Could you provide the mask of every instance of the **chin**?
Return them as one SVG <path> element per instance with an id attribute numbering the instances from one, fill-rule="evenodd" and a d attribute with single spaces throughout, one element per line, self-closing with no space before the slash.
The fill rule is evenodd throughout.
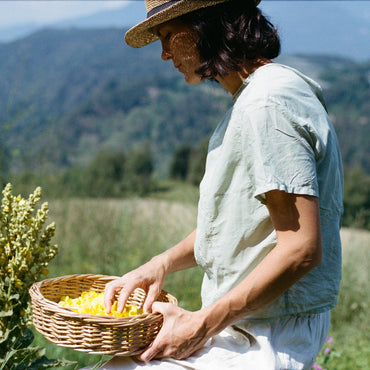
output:
<path id="1" fill-rule="evenodd" d="M 202 80 L 203 79 L 199 76 L 192 76 L 184 75 L 184 78 L 187 83 L 191 85 L 195 85 L 201 82 Z"/>

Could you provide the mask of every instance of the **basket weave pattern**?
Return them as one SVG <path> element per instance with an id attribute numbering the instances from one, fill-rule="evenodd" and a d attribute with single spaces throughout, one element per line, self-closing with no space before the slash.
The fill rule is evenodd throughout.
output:
<path id="1" fill-rule="evenodd" d="M 107 355 L 130 356 L 143 352 L 155 338 L 162 325 L 163 318 L 160 313 L 152 313 L 128 317 L 119 317 L 103 316 L 77 313 L 68 308 L 58 304 L 63 294 L 73 298 L 79 297 L 83 291 L 94 290 L 98 292 L 104 291 L 105 284 L 118 277 L 102 275 L 70 275 L 51 279 L 47 279 L 33 284 L 30 290 L 33 313 L 33 324 L 38 331 L 53 343 L 60 346 L 72 348 L 76 350 L 89 353 Z M 127 304 L 142 308 L 146 295 L 143 289 L 137 288 L 129 297 Z M 156 301 L 166 302 L 177 304 L 177 299 L 163 290 Z"/>

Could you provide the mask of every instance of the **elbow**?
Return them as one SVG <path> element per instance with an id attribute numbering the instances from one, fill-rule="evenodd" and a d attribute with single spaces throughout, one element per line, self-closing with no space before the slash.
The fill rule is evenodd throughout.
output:
<path id="1" fill-rule="evenodd" d="M 322 258 L 322 247 L 321 238 L 318 239 L 314 238 L 308 238 L 304 241 L 301 239 L 295 246 L 291 251 L 290 257 L 291 265 L 292 270 L 300 274 L 305 274 L 316 267 L 321 264 Z"/>
<path id="2" fill-rule="evenodd" d="M 303 267 L 309 271 L 321 264 L 323 254 L 322 251 L 322 245 L 321 240 L 316 240 L 313 242 L 309 243 L 306 249 L 305 248 L 306 252 L 303 259 Z"/>

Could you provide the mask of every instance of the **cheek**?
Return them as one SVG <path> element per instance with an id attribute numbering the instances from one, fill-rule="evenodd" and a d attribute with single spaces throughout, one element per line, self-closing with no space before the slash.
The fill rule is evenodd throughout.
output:
<path id="1" fill-rule="evenodd" d="M 173 53 L 183 61 L 190 62 L 193 64 L 199 65 L 199 53 L 197 47 L 197 41 L 194 35 L 184 32 L 183 33 L 179 33 L 174 36 L 172 42 L 171 48 L 173 51 Z"/>

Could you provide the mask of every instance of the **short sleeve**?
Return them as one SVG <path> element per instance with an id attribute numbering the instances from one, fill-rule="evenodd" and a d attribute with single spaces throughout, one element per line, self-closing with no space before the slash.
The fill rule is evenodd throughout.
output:
<path id="1" fill-rule="evenodd" d="M 253 181 L 255 185 L 254 196 L 263 203 L 265 199 L 265 193 L 272 190 L 281 190 L 289 193 L 319 196 L 316 169 L 315 150 L 314 152 L 312 134 L 307 125 L 281 106 L 277 104 L 272 104 L 259 107 L 249 111 L 240 121 L 244 156 L 243 163 L 251 169 L 250 173 L 254 177 Z"/>

